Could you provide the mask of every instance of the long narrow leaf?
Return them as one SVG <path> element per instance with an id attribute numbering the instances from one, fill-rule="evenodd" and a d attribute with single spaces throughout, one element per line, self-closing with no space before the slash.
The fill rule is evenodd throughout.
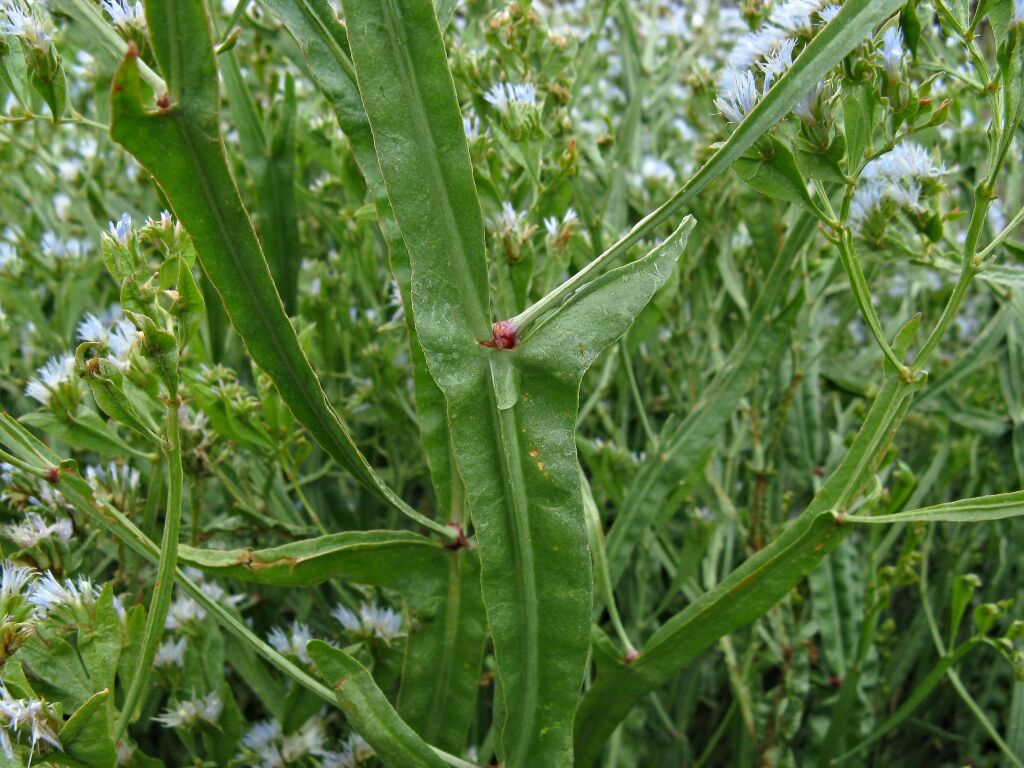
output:
<path id="1" fill-rule="evenodd" d="M 897 513 L 873 516 L 867 515 L 836 516 L 843 523 L 872 524 L 883 524 L 913 522 L 941 522 L 968 523 L 994 521 L 1024 515 L 1024 491 L 1006 493 L 960 500 Z"/>
<path id="2" fill-rule="evenodd" d="M 191 237 L 204 270 L 221 297 L 229 317 L 257 364 L 270 375 L 284 400 L 321 446 L 372 492 L 421 524 L 448 533 L 404 503 L 374 472 L 356 446 L 345 424 L 331 407 L 289 321 L 229 169 L 219 128 L 218 76 L 204 4 L 149 0 L 145 9 L 156 55 L 169 86 L 168 105 L 151 112 L 145 108 L 136 55 L 130 54 L 119 69 L 113 86 L 111 134 L 153 175 Z"/>

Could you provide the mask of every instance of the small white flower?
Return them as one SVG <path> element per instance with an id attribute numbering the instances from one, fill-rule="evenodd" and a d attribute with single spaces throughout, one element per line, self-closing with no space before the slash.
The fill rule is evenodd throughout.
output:
<path id="1" fill-rule="evenodd" d="M 674 169 L 666 162 L 652 155 L 647 155 L 642 158 L 641 164 L 640 175 L 642 180 L 669 185 L 675 183 L 676 175 Z"/>
<path id="2" fill-rule="evenodd" d="M 107 12 L 116 27 L 125 28 L 133 26 L 145 27 L 145 17 L 142 2 L 138 0 L 132 5 L 128 0 L 101 0 L 103 9 Z"/>
<path id="3" fill-rule="evenodd" d="M 729 122 L 738 123 L 753 109 L 759 98 L 756 84 L 752 73 L 748 70 L 739 71 L 727 70 L 720 83 L 719 96 L 715 99 L 714 103 L 721 113 Z"/>
<path id="4" fill-rule="evenodd" d="M 187 637 L 182 637 L 177 640 L 168 639 L 163 641 L 158 648 L 153 663 L 154 667 L 163 667 L 176 666 L 180 668 L 184 666 L 184 657 L 187 646 Z"/>
<path id="5" fill-rule="evenodd" d="M 108 335 L 108 330 L 105 324 L 97 317 L 91 313 L 87 313 L 83 319 L 78 324 L 76 328 L 77 336 L 80 341 L 91 341 L 103 343 L 106 342 Z"/>
<path id="6" fill-rule="evenodd" d="M 535 107 L 537 103 L 535 86 L 530 83 L 495 83 L 484 95 L 485 100 L 503 114 L 508 114 L 516 107 Z"/>
<path id="7" fill-rule="evenodd" d="M 0 242 L 0 270 L 7 270 L 12 269 L 18 263 L 18 256 L 17 251 L 11 243 L 5 242 Z"/>
<path id="8" fill-rule="evenodd" d="M 37 370 L 37 377 L 30 378 L 25 391 L 26 395 L 46 406 L 50 403 L 52 393 L 59 387 L 68 382 L 75 382 L 74 375 L 74 357 L 69 354 L 51 357 L 44 365 Z"/>
<path id="9" fill-rule="evenodd" d="M 818 13 L 819 18 L 826 24 L 830 22 L 838 15 L 842 8 L 837 4 L 833 3 L 829 3 L 819 10 Z"/>
<path id="10" fill-rule="evenodd" d="M 268 642 L 281 653 L 293 656 L 303 663 L 308 664 L 312 662 L 306 650 L 306 645 L 312 638 L 310 630 L 305 624 L 298 622 L 293 622 L 290 634 L 278 627 L 273 628 L 268 635 Z"/>
<path id="11" fill-rule="evenodd" d="M 178 593 L 171 603 L 165 621 L 165 629 L 172 630 L 177 630 L 190 623 L 202 620 L 206 615 L 206 611 L 196 602 L 186 595 Z"/>
<path id="12" fill-rule="evenodd" d="M 765 56 L 758 65 L 764 74 L 764 82 L 761 94 L 766 94 L 775 78 L 783 74 L 791 67 L 793 62 L 792 55 L 796 44 L 796 40 L 788 38 L 779 43 L 772 52 Z"/>
<path id="13" fill-rule="evenodd" d="M 59 193 L 53 196 L 53 204 L 55 213 L 60 220 L 67 220 L 70 212 L 71 204 L 71 197 L 63 193 Z"/>
<path id="14" fill-rule="evenodd" d="M 73 529 L 70 521 L 65 519 L 60 520 L 52 524 L 47 523 L 38 513 L 29 512 L 22 521 L 5 525 L 2 530 L 3 535 L 10 539 L 22 549 L 28 549 L 36 546 L 43 541 L 55 538 L 65 544 L 69 542 L 72 535 Z"/>
<path id="15" fill-rule="evenodd" d="M 31 569 L 6 560 L 2 560 L 2 576 L 0 576 L 0 601 L 4 601 L 16 594 L 21 594 L 22 589 L 35 577 L 35 572 Z"/>
<path id="16" fill-rule="evenodd" d="M 295 762 L 307 755 L 318 755 L 323 753 L 324 729 L 322 721 L 317 717 L 312 717 L 296 732 L 282 739 L 280 754 L 288 764 Z"/>
<path id="17" fill-rule="evenodd" d="M 402 618 L 400 614 L 387 607 L 379 607 L 374 604 L 363 603 L 360 607 L 358 616 L 348 609 L 341 605 L 336 606 L 331 615 L 349 632 L 357 635 L 372 636 L 385 640 L 390 640 L 402 635 Z"/>
<path id="18" fill-rule="evenodd" d="M 471 143 L 477 139 L 481 134 L 479 117 L 474 116 L 464 116 L 463 118 L 464 130 L 467 140 Z"/>
<path id="19" fill-rule="evenodd" d="M 0 31 L 6 34 L 19 37 L 32 47 L 42 52 L 48 51 L 52 39 L 52 35 L 46 22 L 35 13 L 33 5 L 27 5 L 21 0 L 1 0 L 0 5 Z"/>
<path id="20" fill-rule="evenodd" d="M 127 244 L 128 238 L 131 232 L 132 224 L 132 220 L 129 214 L 125 211 L 117 223 L 110 221 L 108 227 L 111 236 L 121 244 Z"/>
<path id="21" fill-rule="evenodd" d="M 815 0 L 788 0 L 772 10 L 769 19 L 771 23 L 791 33 L 810 31 L 811 27 L 811 17 L 818 9 L 820 3 Z"/>
<path id="22" fill-rule="evenodd" d="M 891 82 L 895 82 L 900 79 L 902 62 L 905 54 L 903 46 L 903 36 L 899 26 L 891 25 L 884 30 L 882 36 L 882 61 L 888 77 Z"/>
<path id="23" fill-rule="evenodd" d="M 252 750 L 257 751 L 263 750 L 281 738 L 283 732 L 280 723 L 275 720 L 264 720 L 253 725 L 242 738 L 243 745 Z"/>
<path id="24" fill-rule="evenodd" d="M 732 50 L 727 57 L 728 69 L 738 72 L 750 68 L 761 59 L 769 54 L 788 37 L 786 31 L 775 26 L 768 25 L 756 31 L 745 34 L 737 40 Z"/>
<path id="25" fill-rule="evenodd" d="M 40 613 L 44 615 L 55 608 L 66 605 L 76 607 L 91 605 L 99 595 L 100 590 L 87 577 L 80 577 L 75 581 L 66 578 L 63 583 L 57 581 L 51 573 L 46 572 L 33 582 L 27 595 L 27 602 L 37 607 Z"/>
<path id="26" fill-rule="evenodd" d="M 886 199 L 901 207 L 916 211 L 921 210 L 919 182 L 939 178 L 947 172 L 942 162 L 934 162 L 926 149 L 913 142 L 904 142 L 888 153 L 871 161 L 862 171 L 861 178 L 851 203 L 850 214 L 851 224 L 856 228 Z"/>
<path id="27" fill-rule="evenodd" d="M 824 81 L 818 81 L 802 99 L 793 107 L 792 112 L 805 122 L 811 124 L 816 123 L 815 108 L 819 97 L 824 88 Z"/>
<path id="28" fill-rule="evenodd" d="M 114 365 L 123 371 L 129 367 L 129 358 L 131 353 L 139 344 L 141 339 L 140 334 L 132 322 L 122 319 L 117 322 L 106 340 Z"/>
<path id="29" fill-rule="evenodd" d="M 203 721 L 214 725 L 218 722 L 223 706 L 219 693 L 209 693 L 206 697 L 184 701 L 180 701 L 172 708 L 167 709 L 163 714 L 152 718 L 168 728 L 191 727 L 196 725 Z"/>
<path id="30" fill-rule="evenodd" d="M 51 723 L 55 716 L 51 708 L 42 701 L 29 698 L 21 699 L 13 697 L 5 687 L 0 683 L 0 725 L 6 726 L 16 737 L 26 730 L 30 733 L 33 752 L 38 742 L 44 742 L 53 747 L 61 749 L 61 743 Z M 0 730 L 2 737 L 0 744 L 8 758 L 14 757 L 10 739 L 6 731 Z"/>

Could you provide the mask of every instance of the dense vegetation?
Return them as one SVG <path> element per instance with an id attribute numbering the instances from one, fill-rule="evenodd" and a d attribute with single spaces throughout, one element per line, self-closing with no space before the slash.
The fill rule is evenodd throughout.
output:
<path id="1" fill-rule="evenodd" d="M 0 618 L 0 766 L 485 766 L 1024 766 L 1024 674 L 1022 598 L 1024 483 L 1024 154 L 1024 3 L 1020 0 L 799 0 L 594 2 L 330 0 L 0 0 L 0 459 L 2 463 Z"/>

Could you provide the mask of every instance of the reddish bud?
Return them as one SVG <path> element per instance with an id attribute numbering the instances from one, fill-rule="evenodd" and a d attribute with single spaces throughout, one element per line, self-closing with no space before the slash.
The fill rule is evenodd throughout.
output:
<path id="1" fill-rule="evenodd" d="M 630 649 L 623 655 L 623 660 L 625 664 L 630 665 L 640 657 L 640 652 L 634 649 Z"/>
<path id="2" fill-rule="evenodd" d="M 128 46 L 126 53 L 126 58 L 131 59 L 135 59 L 139 57 L 139 52 L 136 43 L 133 41 L 129 41 Z"/>
<path id="3" fill-rule="evenodd" d="M 157 99 L 156 103 L 159 108 L 164 110 L 168 109 L 171 105 L 172 101 L 171 100 L 170 93 L 166 92 Z"/>
<path id="4" fill-rule="evenodd" d="M 464 531 L 459 523 L 452 523 L 447 526 L 453 528 L 456 532 L 456 538 L 444 545 L 447 550 L 454 551 L 468 547 L 469 543 Z"/>
<path id="5" fill-rule="evenodd" d="M 46 480 L 52 485 L 57 483 L 60 476 L 59 467 L 49 467 L 47 473 Z"/>
<path id="6" fill-rule="evenodd" d="M 514 349 L 517 345 L 519 341 L 519 329 L 510 321 L 506 320 L 495 323 L 492 327 L 492 337 L 489 341 L 480 342 L 482 346 L 490 347 L 500 349 Z"/>

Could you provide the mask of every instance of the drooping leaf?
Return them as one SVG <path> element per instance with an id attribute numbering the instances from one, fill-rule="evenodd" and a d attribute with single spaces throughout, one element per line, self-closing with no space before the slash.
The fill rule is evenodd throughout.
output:
<path id="1" fill-rule="evenodd" d="M 324 680 L 335 691 L 341 707 L 353 728 L 370 744 L 387 768 L 442 768 L 445 764 L 415 732 L 401 719 L 375 682 L 371 674 L 357 661 L 343 651 L 318 640 L 314 640 L 307 644 L 308 652 Z"/>

